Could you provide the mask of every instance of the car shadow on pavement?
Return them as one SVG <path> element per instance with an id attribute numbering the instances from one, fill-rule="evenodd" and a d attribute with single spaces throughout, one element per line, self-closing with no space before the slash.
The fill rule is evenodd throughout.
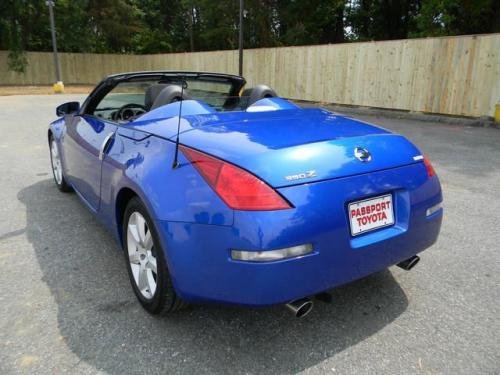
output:
<path id="1" fill-rule="evenodd" d="M 180 372 L 187 373 L 288 373 L 304 370 L 367 338 L 391 323 L 407 308 L 408 302 L 404 293 L 389 271 L 384 271 L 333 291 L 333 301 L 330 305 L 318 302 L 310 315 L 303 319 L 297 320 L 281 306 L 262 309 L 253 309 L 219 306 L 194 306 L 170 316 L 161 318 L 148 315 L 139 305 L 130 287 L 122 255 L 112 237 L 79 201 L 75 194 L 59 193 L 51 180 L 44 180 L 21 190 L 17 198 L 26 206 L 27 220 L 26 234 L 36 254 L 43 276 L 42 281 L 48 285 L 58 308 L 58 324 L 61 336 L 68 347 L 82 361 L 111 374 Z"/>

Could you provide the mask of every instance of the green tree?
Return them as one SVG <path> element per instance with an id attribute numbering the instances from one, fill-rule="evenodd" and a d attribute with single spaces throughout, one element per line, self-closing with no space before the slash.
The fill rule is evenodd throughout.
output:
<path id="1" fill-rule="evenodd" d="M 134 36 L 141 31 L 143 26 L 141 21 L 143 13 L 136 3 L 132 1 L 118 0 L 89 0 L 88 7 L 88 14 L 95 37 L 96 42 L 95 49 L 98 52 L 132 52 Z"/>
<path id="2" fill-rule="evenodd" d="M 486 33 L 490 32 L 499 31 L 499 2 L 491 0 L 427 0 L 423 2 L 419 13 L 416 17 L 417 29 L 411 36 L 435 36 Z"/>
<path id="3" fill-rule="evenodd" d="M 295 45 L 329 43 L 336 43 L 345 41 L 345 1 L 337 0 L 313 0 L 308 2 L 293 0 L 279 1 L 277 10 L 278 12 L 280 41 L 282 45 Z"/>
<path id="4" fill-rule="evenodd" d="M 500 32 L 500 1 L 495 0 L 257 0 L 245 0 L 244 48 L 249 48 L 343 42 L 347 41 L 397 39 L 401 38 Z M 55 0 L 55 19 L 59 50 L 69 52 L 154 53 L 232 49 L 238 48 L 239 0 Z M 23 71 L 26 61 L 23 51 L 48 51 L 52 50 L 47 6 L 44 0 L 0 0 L 0 49 L 9 51 L 9 68 L 18 71 Z"/>
<path id="5" fill-rule="evenodd" d="M 407 38 L 409 34 L 416 29 L 416 17 L 420 7 L 420 0 L 360 0 L 351 2 L 348 17 L 348 22 L 351 27 L 355 40 L 386 40 Z"/>

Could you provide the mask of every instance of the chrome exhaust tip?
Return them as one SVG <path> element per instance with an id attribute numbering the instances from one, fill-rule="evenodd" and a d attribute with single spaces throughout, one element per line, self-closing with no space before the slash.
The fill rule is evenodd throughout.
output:
<path id="1" fill-rule="evenodd" d="M 411 270 L 420 260 L 420 257 L 416 255 L 413 256 L 397 264 L 397 266 L 407 271 Z"/>
<path id="2" fill-rule="evenodd" d="M 313 301 L 312 301 L 308 298 L 302 298 L 304 299 L 300 299 L 292 301 L 286 304 L 285 306 L 293 313 L 296 318 L 300 318 L 304 317 L 309 314 L 313 307 Z"/>

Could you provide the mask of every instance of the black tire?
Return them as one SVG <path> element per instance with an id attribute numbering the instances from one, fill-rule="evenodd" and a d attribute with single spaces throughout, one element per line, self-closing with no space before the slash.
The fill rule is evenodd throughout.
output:
<path id="1" fill-rule="evenodd" d="M 56 176 L 56 172 L 54 168 L 54 163 L 52 150 L 53 144 L 54 143 L 56 148 L 57 148 L 58 152 L 60 152 L 58 147 L 52 135 L 49 138 L 49 150 L 51 165 L 52 173 L 54 180 L 55 183 L 58 189 L 62 192 L 72 192 L 73 190 L 71 186 L 66 182 L 62 169 L 62 165 L 60 164 L 61 172 L 60 171 L 61 175 L 60 182 Z M 61 163 L 60 159 L 59 160 L 59 164 L 60 162 Z"/>
<path id="2" fill-rule="evenodd" d="M 123 237 L 123 251 L 126 265 L 130 281 L 134 292 L 137 298 L 145 310 L 152 314 L 160 314 L 164 315 L 178 310 L 188 305 L 178 297 L 174 290 L 168 270 L 163 250 L 160 243 L 158 234 L 153 221 L 146 208 L 138 197 L 134 197 L 129 202 L 125 210 L 122 229 Z M 128 227 L 130 216 L 136 212 L 142 215 L 151 234 L 153 245 L 151 252 L 156 259 L 156 289 L 151 298 L 146 298 L 141 292 L 134 277 L 129 258 L 128 237 Z"/>

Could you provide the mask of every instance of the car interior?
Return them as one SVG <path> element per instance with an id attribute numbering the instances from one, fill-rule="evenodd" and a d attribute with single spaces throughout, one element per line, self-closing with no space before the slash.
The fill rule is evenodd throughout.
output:
<path id="1" fill-rule="evenodd" d="M 228 80 L 217 80 L 201 79 L 197 78 L 187 78 L 180 82 L 178 78 L 169 80 L 154 80 L 148 79 L 120 82 L 101 99 L 91 114 L 110 121 L 125 123 L 136 119 L 148 112 L 177 101 L 194 99 L 203 102 L 218 111 L 243 111 L 257 101 L 263 98 L 276 97 L 275 91 L 264 85 L 259 85 L 241 91 L 241 95 L 234 95 L 235 88 L 233 83 Z"/>

